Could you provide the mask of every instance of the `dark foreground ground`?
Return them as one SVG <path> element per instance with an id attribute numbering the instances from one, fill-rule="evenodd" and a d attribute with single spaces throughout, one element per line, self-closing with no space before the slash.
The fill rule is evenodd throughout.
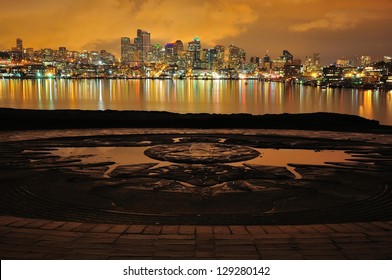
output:
<path id="1" fill-rule="evenodd" d="M 0 108 L 0 119 L 3 120 L 0 125 L 0 130 L 9 130 L 79 128 L 205 128 L 278 129 L 328 130 L 333 131 L 384 132 L 392 133 L 392 127 L 380 125 L 378 121 L 365 119 L 357 116 L 330 113 L 286 114 L 269 114 L 256 116 L 248 114 L 234 114 L 230 115 L 214 114 L 180 114 L 164 112 L 129 111 L 113 111 L 109 110 L 103 111 L 59 110 L 52 111 L 42 110 L 26 110 L 8 109 Z"/>
<path id="2" fill-rule="evenodd" d="M 181 115 L 151 112 L 24 111 L 4 109 L 0 111 L 3 122 L 0 145 L 0 232 L 1 236 L 0 257 L 4 259 L 194 259 L 392 259 L 392 148 L 390 138 L 391 128 L 362 118 L 332 114 L 314 114 L 265 116 L 235 115 Z M 295 158 L 290 159 L 290 168 L 256 164 L 250 160 L 263 156 L 263 149 L 282 150 L 341 150 L 352 157 L 349 161 L 320 164 L 299 164 Z M 134 160 L 129 154 L 129 165 L 102 159 L 95 162 L 85 162 L 86 156 L 66 156 L 53 154 L 59 149 L 95 148 L 104 149 L 118 149 L 123 147 L 144 151 L 144 157 Z M 262 130 L 263 128 L 305 128 L 311 131 Z M 143 129 L 120 130 L 115 127 L 143 127 Z M 172 127 L 176 126 L 188 129 L 152 129 L 156 127 Z M 69 130 L 69 128 L 91 128 L 95 130 Z M 252 129 L 236 129 L 242 124 Z M 47 129 L 61 128 L 57 131 Z"/>

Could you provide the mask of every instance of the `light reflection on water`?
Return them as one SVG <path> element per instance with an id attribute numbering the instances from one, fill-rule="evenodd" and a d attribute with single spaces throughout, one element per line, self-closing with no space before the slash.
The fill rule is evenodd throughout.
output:
<path id="1" fill-rule="evenodd" d="M 331 112 L 358 115 L 366 118 L 379 120 L 383 124 L 392 125 L 392 92 L 350 89 L 322 89 L 297 85 L 286 85 L 279 83 L 253 81 L 199 80 L 74 80 L 24 80 L 0 79 L 0 107 L 27 109 L 49 109 L 114 110 L 132 110 L 165 111 L 180 113 L 218 113 L 225 114 L 240 113 L 261 114 Z"/>

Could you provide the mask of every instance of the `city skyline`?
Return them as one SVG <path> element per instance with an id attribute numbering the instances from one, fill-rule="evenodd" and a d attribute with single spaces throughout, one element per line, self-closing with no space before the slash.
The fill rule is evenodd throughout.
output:
<path id="1" fill-rule="evenodd" d="M 119 38 L 133 36 L 134 30 L 141 28 L 150 32 L 152 42 L 164 45 L 179 39 L 185 43 L 191 41 L 194 36 L 200 37 L 204 47 L 213 47 L 218 44 L 227 45 L 234 44 L 246 49 L 247 57 L 264 55 L 267 50 L 273 58 L 279 56 L 282 49 L 288 49 L 299 59 L 317 52 L 322 54 L 322 64 L 332 63 L 341 57 L 351 58 L 367 54 L 375 60 L 380 60 L 392 50 L 392 40 L 388 34 L 392 20 L 388 16 L 392 8 L 391 1 L 384 0 L 372 1 L 338 1 L 300 0 L 256 1 L 247 0 L 240 3 L 233 1 L 161 1 L 99 0 L 94 2 L 83 0 L 68 0 L 57 2 L 47 0 L 39 1 L 22 1 L 2 3 L 3 17 L 0 21 L 3 27 L 0 43 L 0 49 L 6 49 L 15 44 L 15 38 L 24 38 L 25 47 L 41 48 L 65 46 L 69 49 L 82 50 L 95 50 L 106 49 L 120 57 L 120 49 Z"/>

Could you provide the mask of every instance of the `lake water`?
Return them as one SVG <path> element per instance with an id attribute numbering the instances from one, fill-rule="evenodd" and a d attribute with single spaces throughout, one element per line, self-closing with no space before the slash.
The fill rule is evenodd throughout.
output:
<path id="1" fill-rule="evenodd" d="M 239 81 L 223 80 L 115 80 L 93 79 L 87 80 L 50 79 L 34 80 L 0 79 L 0 107 L 7 108 L 30 109 L 46 109 L 50 110 L 63 109 L 102 110 L 131 110 L 164 111 L 179 113 L 217 113 L 221 114 L 248 113 L 255 115 L 268 114 L 294 113 L 331 112 L 355 115 L 377 120 L 382 124 L 392 125 L 392 91 L 365 90 L 351 89 L 323 89 L 298 85 L 286 85 L 282 83 L 238 80 Z"/>

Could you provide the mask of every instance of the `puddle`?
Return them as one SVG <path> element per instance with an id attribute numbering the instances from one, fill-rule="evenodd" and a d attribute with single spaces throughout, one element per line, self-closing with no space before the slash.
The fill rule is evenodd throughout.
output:
<path id="1" fill-rule="evenodd" d="M 349 154 L 348 154 L 341 150 L 322 150 L 318 151 L 301 149 L 256 149 L 261 155 L 254 159 L 245 162 L 249 164 L 254 164 L 274 166 L 287 166 L 289 163 L 300 164 L 325 165 L 325 162 L 342 162 L 353 157 Z M 239 163 L 234 163 L 235 166 Z"/>
<path id="2" fill-rule="evenodd" d="M 246 161 L 247 164 L 252 164 L 272 166 L 284 167 L 288 170 L 294 175 L 296 179 L 300 179 L 303 177 L 297 172 L 296 172 L 294 167 L 287 165 L 291 163 L 296 164 L 323 165 L 329 165 L 324 162 L 343 162 L 353 157 L 349 154 L 348 154 L 341 150 L 325 150 L 317 151 L 313 150 L 297 149 L 256 149 L 261 155 L 253 160 Z M 231 165 L 239 166 L 243 163 L 231 163 Z"/>
<path id="3" fill-rule="evenodd" d="M 152 159 L 144 155 L 144 151 L 149 147 L 72 147 L 68 148 L 58 148 L 57 150 L 49 151 L 55 156 L 76 158 L 80 160 L 84 164 L 112 161 L 117 163 L 109 166 L 109 169 L 105 172 L 104 177 L 109 178 L 108 174 L 118 166 L 123 165 L 128 165 L 146 163 L 157 163 L 161 166 L 168 165 L 168 163 Z"/>
<path id="4" fill-rule="evenodd" d="M 55 156 L 77 158 L 83 163 L 93 163 L 111 161 L 117 163 L 110 166 L 109 170 L 103 176 L 107 178 L 109 173 L 118 166 L 123 165 L 128 165 L 146 163 L 159 163 L 152 169 L 173 164 L 170 162 L 160 161 L 149 157 L 144 154 L 144 151 L 152 147 L 147 146 L 145 147 L 83 147 L 61 148 L 49 151 Z M 301 175 L 295 171 L 293 167 L 288 166 L 289 163 L 299 164 L 326 165 L 325 162 L 342 162 L 353 157 L 341 150 L 321 150 L 321 151 L 293 149 L 253 149 L 260 153 L 261 155 L 253 159 L 226 164 L 234 166 L 241 166 L 245 163 L 250 164 L 272 166 L 286 167 L 290 172 L 294 174 L 296 179 L 300 179 Z"/>

